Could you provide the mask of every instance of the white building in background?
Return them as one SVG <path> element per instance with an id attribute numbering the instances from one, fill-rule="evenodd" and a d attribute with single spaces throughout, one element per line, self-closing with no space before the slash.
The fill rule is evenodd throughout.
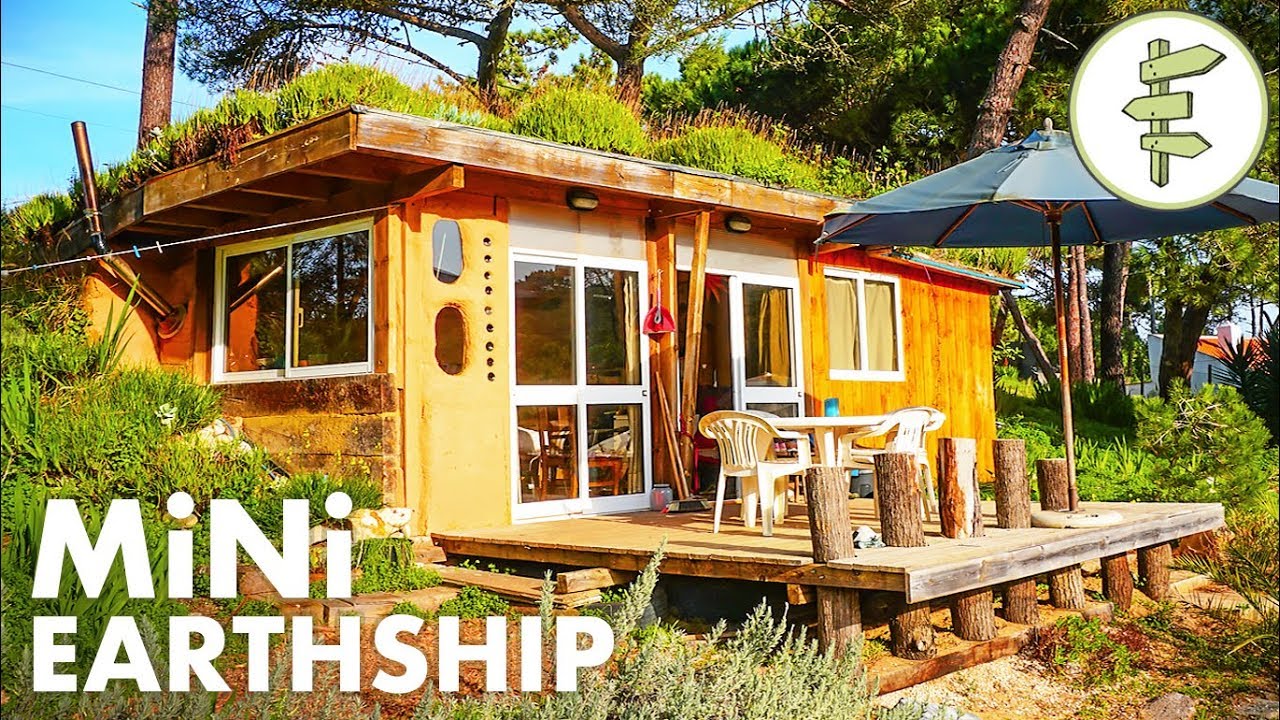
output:
<path id="1" fill-rule="evenodd" d="M 1197 391 L 1206 384 L 1225 382 L 1230 377 L 1225 366 L 1225 348 L 1229 346 L 1240 348 L 1243 344 L 1256 342 L 1255 338 L 1245 337 L 1241 328 L 1235 323 L 1223 323 L 1217 327 L 1215 335 L 1203 336 L 1199 338 L 1190 381 L 1191 391 Z M 1132 383 L 1126 386 L 1129 394 L 1151 396 L 1158 393 L 1157 380 L 1159 376 L 1159 364 L 1163 346 L 1163 334 L 1150 334 L 1147 338 L 1147 346 L 1151 381 L 1146 383 Z"/>

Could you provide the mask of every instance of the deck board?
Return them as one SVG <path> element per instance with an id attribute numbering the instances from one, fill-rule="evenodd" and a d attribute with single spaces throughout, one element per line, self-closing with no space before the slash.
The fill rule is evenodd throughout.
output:
<path id="1" fill-rule="evenodd" d="M 1035 575 L 1077 563 L 1172 540 L 1222 526 L 1224 512 L 1219 504 L 1128 503 L 1082 503 L 1082 509 L 1117 511 L 1126 519 L 1122 524 L 1105 528 L 1008 530 L 996 528 L 994 503 L 984 503 L 986 536 L 959 540 L 942 537 L 937 522 L 925 522 L 927 548 L 882 548 L 859 550 L 854 557 L 825 564 L 814 564 L 804 506 L 793 505 L 784 524 L 776 525 L 774 537 L 763 537 L 758 529 L 746 529 L 736 517 L 737 506 L 727 506 L 720 534 L 713 534 L 711 512 L 666 515 L 649 512 L 432 533 L 434 540 L 449 554 L 639 571 L 665 538 L 666 552 L 663 573 L 896 591 L 905 593 L 909 602 L 919 602 Z M 849 509 L 853 526 L 876 526 L 870 500 L 851 500 Z"/>

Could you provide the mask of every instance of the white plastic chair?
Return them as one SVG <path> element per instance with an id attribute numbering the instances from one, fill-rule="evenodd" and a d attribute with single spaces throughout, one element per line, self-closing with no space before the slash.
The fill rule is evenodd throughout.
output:
<path id="1" fill-rule="evenodd" d="M 843 435 L 840 439 L 839 456 L 843 467 L 859 469 L 873 469 L 875 456 L 886 453 L 910 453 L 914 455 L 920 468 L 919 479 L 926 518 L 932 521 L 932 514 L 937 511 L 937 501 L 931 475 L 931 467 L 926 444 L 926 434 L 940 428 L 947 417 L 939 410 L 929 407 L 919 406 L 900 409 L 889 414 L 883 423 L 868 431 Z M 862 445 L 861 441 L 877 437 L 885 437 L 885 448 L 873 448 Z M 873 495 L 879 495 L 878 482 L 873 474 Z M 876 502 L 874 506 L 877 519 L 879 518 L 879 506 Z"/>
<path id="2" fill-rule="evenodd" d="M 703 435 L 716 441 L 720 455 L 720 467 L 714 511 L 713 532 L 719 533 L 727 477 L 739 478 L 743 506 L 744 524 L 754 528 L 756 499 L 760 503 L 764 536 L 771 536 L 773 520 L 784 521 L 786 506 L 786 477 L 801 472 L 812 466 L 812 456 L 808 436 L 801 433 L 777 430 L 767 419 L 756 414 L 732 411 L 716 411 L 706 415 L 699 421 L 699 430 Z M 778 458 L 774 452 L 774 441 L 778 438 L 796 442 L 798 453 L 796 458 Z M 779 494 L 778 480 L 783 480 Z"/>

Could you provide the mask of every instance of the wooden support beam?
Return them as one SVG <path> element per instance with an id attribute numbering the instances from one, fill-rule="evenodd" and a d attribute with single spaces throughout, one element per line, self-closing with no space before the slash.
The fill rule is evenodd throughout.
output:
<path id="1" fill-rule="evenodd" d="M 1127 554 L 1120 554 L 1102 558 L 1101 565 L 1103 584 L 1103 594 L 1119 612 L 1126 612 L 1131 608 L 1134 584 L 1128 560 Z"/>
<path id="2" fill-rule="evenodd" d="M 703 204 L 688 203 L 666 200 L 655 200 L 650 203 L 650 211 L 649 218 L 654 221 L 675 219 L 690 216 L 704 211 L 708 212 L 712 210 Z"/>
<path id="3" fill-rule="evenodd" d="M 686 474 L 693 471 L 694 465 L 693 433 L 697 432 L 696 426 L 697 410 L 697 390 L 699 373 L 706 271 L 709 237 L 710 212 L 701 211 L 696 216 L 688 301 L 685 328 L 683 381 L 681 399 L 681 416 L 682 420 L 681 453 Z M 681 499 L 690 495 L 691 482 L 682 477 L 676 491 Z"/>
<path id="4" fill-rule="evenodd" d="M 161 225 L 153 225 L 144 223 L 135 225 L 129 228 L 129 232 L 151 235 L 186 238 L 199 234 L 197 229 L 193 228 L 183 228 Z"/>
<path id="5" fill-rule="evenodd" d="M 389 204 L 403 203 L 462 189 L 465 183 L 463 166 L 450 164 L 397 178 L 390 185 L 387 195 Z"/>
<path id="6" fill-rule="evenodd" d="M 402 170 L 386 166 L 386 162 L 363 154 L 352 154 L 329 159 L 323 162 L 295 168 L 294 172 L 305 175 L 334 178 L 369 184 L 385 184 L 404 174 Z"/>
<path id="7" fill-rule="evenodd" d="M 1079 565 L 1074 565 L 1062 569 L 1049 572 L 1047 576 L 1051 603 L 1056 607 L 1066 609 L 1079 609 L 1085 606 L 1086 600 L 1081 569 Z"/>
<path id="8" fill-rule="evenodd" d="M 251 194 L 243 191 L 235 190 L 187 202 L 184 207 L 260 217 L 270 216 L 295 203 L 283 199 Z"/>
<path id="9" fill-rule="evenodd" d="M 977 474 L 977 444 L 975 439 L 944 437 L 939 439 L 938 451 L 939 497 L 939 515 L 942 534 L 950 538 L 962 538 L 979 537 L 983 535 L 982 513 Z"/>
<path id="10" fill-rule="evenodd" d="M 341 190 L 335 182 L 328 178 L 296 172 L 263 179 L 250 184 L 243 185 L 239 189 L 249 193 L 302 200 L 316 200 L 326 198 Z"/>
<path id="11" fill-rule="evenodd" d="M 926 547 L 918 477 L 919 469 L 915 455 L 907 453 L 885 453 L 876 456 L 874 462 L 878 485 L 876 501 L 881 518 L 881 533 L 885 543 L 891 547 Z M 930 609 L 928 603 L 906 604 L 905 600 L 889 622 L 892 651 L 895 656 L 915 660 L 929 659 L 936 654 L 935 631 L 930 620 Z"/>
<path id="12" fill-rule="evenodd" d="M 995 495 L 997 526 L 1001 528 L 1031 528 L 1029 481 L 1026 475 L 1026 458 L 1025 441 L 1018 439 L 996 439 L 993 450 L 995 470 Z M 1002 596 L 1005 618 L 1008 622 L 1030 625 L 1039 625 L 1039 608 L 1034 577 L 1010 583 L 1004 587 Z"/>
<path id="13" fill-rule="evenodd" d="M 1169 568 L 1172 558 L 1172 550 L 1169 542 L 1143 548 L 1138 550 L 1138 565 L 1139 577 L 1144 591 L 1151 599 L 1159 601 L 1168 597 L 1170 593 Z"/>
<path id="14" fill-rule="evenodd" d="M 148 224 L 200 229 L 212 228 L 225 224 L 243 216 L 233 212 L 221 212 L 188 207 L 170 209 L 146 218 Z"/>
<path id="15" fill-rule="evenodd" d="M 612 587 L 629 583 L 636 577 L 636 573 L 606 568 L 588 568 L 584 569 L 558 573 L 556 577 L 557 587 L 557 592 L 563 594 Z"/>
<path id="16" fill-rule="evenodd" d="M 1042 510 L 1064 511 L 1070 509 L 1071 499 L 1070 481 L 1066 459 L 1043 459 L 1037 462 L 1037 480 Z M 1078 609 L 1085 606 L 1085 598 L 1082 574 L 1080 565 L 1076 564 L 1050 571 L 1047 577 L 1049 586 L 1051 603 L 1056 607 L 1068 609 Z"/>
<path id="17" fill-rule="evenodd" d="M 812 467 L 805 474 L 805 487 L 814 560 L 818 563 L 854 556 L 855 552 L 847 501 L 848 493 L 848 473 L 841 467 Z M 859 591 L 843 588 L 819 587 L 817 591 L 818 639 L 820 649 L 842 655 L 850 647 L 861 647 L 862 627 Z"/>
<path id="18" fill-rule="evenodd" d="M 678 331 L 649 336 L 654 402 L 651 409 L 654 444 L 654 482 L 676 488 L 684 475 L 678 431 L 680 420 L 674 400 L 680 397 L 677 345 Z M 659 301 L 679 329 L 681 320 L 678 314 L 676 254 L 676 224 L 673 219 L 648 221 L 646 233 L 646 255 L 655 306 Z"/>

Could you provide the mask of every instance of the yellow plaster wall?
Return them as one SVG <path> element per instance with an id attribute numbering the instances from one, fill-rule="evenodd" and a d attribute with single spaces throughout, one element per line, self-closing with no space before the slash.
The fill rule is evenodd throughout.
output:
<path id="1" fill-rule="evenodd" d="M 405 485 L 406 503 L 415 509 L 419 532 L 510 523 L 512 493 L 509 341 L 509 276 L 507 211 L 505 201 L 488 196 L 454 193 L 408 203 L 388 226 L 392 244 L 399 235 L 403 280 L 398 290 L 404 294 L 395 319 L 402 327 L 398 372 L 403 388 Z M 466 329 L 464 369 L 452 376 L 438 366 L 435 355 L 435 319 L 440 309 L 451 305 L 462 311 Z M 457 220 L 462 231 L 463 275 L 451 285 L 437 280 L 432 273 L 432 227 L 441 218 Z"/>

